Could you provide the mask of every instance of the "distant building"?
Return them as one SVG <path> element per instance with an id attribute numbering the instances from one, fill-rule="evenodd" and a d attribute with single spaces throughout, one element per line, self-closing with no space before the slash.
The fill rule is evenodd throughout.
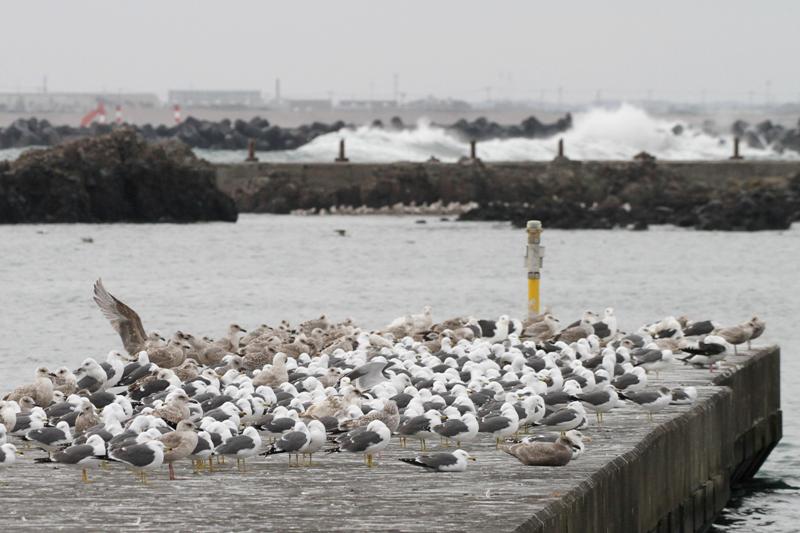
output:
<path id="1" fill-rule="evenodd" d="M 38 93 L 0 93 L 0 111 L 4 111 L 20 113 L 49 112 L 83 112 L 96 107 L 101 101 L 107 105 L 120 105 L 124 108 L 153 108 L 161 106 L 157 95 L 149 93 L 62 93 L 40 92 Z"/>
<path id="2" fill-rule="evenodd" d="M 171 106 L 177 104 L 182 106 L 201 107 L 241 107 L 260 108 L 265 107 L 264 101 L 261 95 L 260 91 L 242 90 L 170 90 L 168 93 L 168 102 Z"/>
<path id="3" fill-rule="evenodd" d="M 287 108 L 293 111 L 299 112 L 330 111 L 333 107 L 331 99 L 285 99 L 280 101 L 281 107 Z"/>
<path id="4" fill-rule="evenodd" d="M 412 101 L 405 103 L 404 108 L 423 111 L 438 111 L 461 112 L 471 111 L 472 107 L 467 101 L 452 99 L 442 99 L 431 97 Z"/>
<path id="5" fill-rule="evenodd" d="M 337 108 L 344 110 L 366 110 L 389 109 L 394 109 L 398 107 L 398 100 L 357 99 L 343 99 L 338 102 Z"/>

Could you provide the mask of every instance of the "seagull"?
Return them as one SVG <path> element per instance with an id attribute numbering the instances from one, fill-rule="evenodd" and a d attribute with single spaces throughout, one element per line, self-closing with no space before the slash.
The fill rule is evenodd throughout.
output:
<path id="1" fill-rule="evenodd" d="M 164 460 L 164 443 L 158 440 L 151 440 L 147 442 L 120 447 L 109 452 L 109 458 L 116 461 L 124 463 L 140 474 L 142 483 L 146 483 L 146 471 L 160 468 Z"/>
<path id="2" fill-rule="evenodd" d="M 185 458 L 192 454 L 197 446 L 198 442 L 198 436 L 195 430 L 195 424 L 189 420 L 181 420 L 174 431 L 162 435 L 159 440 L 164 444 L 164 455 L 163 462 L 168 463 L 169 475 L 170 480 L 176 480 L 173 464 L 174 462 Z"/>
<path id="3" fill-rule="evenodd" d="M 623 374 L 612 380 L 611 385 L 618 391 L 632 391 L 643 390 L 647 383 L 647 377 L 645 369 L 640 367 L 635 367 L 629 372 Z"/>
<path id="4" fill-rule="evenodd" d="M 387 362 L 374 361 L 363 365 L 342 376 L 349 378 L 351 383 L 355 386 L 358 391 L 363 393 L 369 391 L 378 384 L 382 383 L 391 377 L 386 373 L 386 369 L 392 364 Z"/>
<path id="5" fill-rule="evenodd" d="M 211 458 L 214 449 L 214 445 L 210 435 L 207 431 L 201 431 L 197 433 L 198 437 L 197 444 L 192 452 L 189 456 L 195 463 L 195 472 L 202 469 L 206 458 L 208 458 L 209 464 L 209 470 L 213 472 L 213 462 Z"/>
<path id="6" fill-rule="evenodd" d="M 390 399 L 385 401 L 383 409 L 375 409 L 364 415 L 358 418 L 345 420 L 337 424 L 340 430 L 348 431 L 357 427 L 366 426 L 373 420 L 382 420 L 392 432 L 396 431 L 400 422 L 400 416 L 397 403 Z"/>
<path id="7" fill-rule="evenodd" d="M 639 366 L 643 368 L 647 371 L 655 371 L 657 376 L 661 370 L 664 370 L 670 367 L 674 359 L 672 350 L 649 349 L 640 356 L 636 358 L 635 366 Z"/>
<path id="8" fill-rule="evenodd" d="M 295 466 L 292 463 L 292 455 L 295 455 L 296 465 L 301 467 L 299 457 L 300 453 L 305 454 L 306 449 L 311 441 L 311 436 L 308 428 L 304 422 L 296 419 L 293 429 L 285 433 L 265 452 L 260 455 L 267 456 L 280 453 L 289 453 L 289 467 Z M 318 421 L 314 421 L 320 424 L 322 424 Z"/>
<path id="9" fill-rule="evenodd" d="M 21 455 L 21 452 L 18 452 L 16 446 L 10 443 L 5 443 L 0 446 L 0 467 L 6 467 L 10 466 L 14 464 L 16 460 L 16 455 Z"/>
<path id="10" fill-rule="evenodd" d="M 738 356 L 737 345 L 750 341 L 753 337 L 755 330 L 752 321 L 750 321 L 745 323 L 717 330 L 716 334 L 734 347 L 734 354 Z"/>
<path id="11" fill-rule="evenodd" d="M 448 419 L 442 424 L 433 428 L 433 431 L 445 439 L 447 444 L 452 440 L 456 440 L 456 446 L 460 446 L 462 441 L 471 441 L 475 439 L 479 430 L 479 424 L 477 419 L 473 413 L 467 411 L 460 419 L 456 418 Z"/>
<path id="12" fill-rule="evenodd" d="M 751 341 L 756 339 L 760 337 L 764 332 L 766 328 L 766 322 L 760 319 L 755 315 L 750 321 L 753 331 L 748 342 L 748 349 L 752 348 L 751 347 Z"/>
<path id="13" fill-rule="evenodd" d="M 65 421 L 60 421 L 53 427 L 45 427 L 28 431 L 25 436 L 26 440 L 34 442 L 38 447 L 46 451 L 50 454 L 71 444 L 72 440 L 69 424 Z"/>
<path id="14" fill-rule="evenodd" d="M 111 324 L 113 328 L 119 335 L 126 350 L 131 356 L 135 356 L 141 351 L 149 349 L 148 341 L 149 337 L 145 332 L 139 315 L 132 309 L 109 293 L 103 285 L 102 280 L 98 279 L 94 286 L 94 300 L 106 318 Z"/>
<path id="15" fill-rule="evenodd" d="M 383 450 L 389 444 L 391 437 L 391 433 L 386 425 L 379 420 L 375 420 L 366 427 L 353 430 L 342 436 L 337 439 L 339 446 L 329 451 L 329 453 L 337 452 L 343 450 L 352 453 L 360 453 L 364 454 L 367 466 L 371 468 L 374 464 L 373 459 L 374 454 Z"/>
<path id="16" fill-rule="evenodd" d="M 421 450 L 425 452 L 426 446 L 425 439 L 435 438 L 434 428 L 442 424 L 442 418 L 439 412 L 432 408 L 422 415 L 415 416 L 406 420 L 398 426 L 396 433 L 401 437 L 401 444 L 404 444 L 404 439 L 407 437 L 417 438 L 421 444 Z"/>
<path id="17" fill-rule="evenodd" d="M 482 338 L 491 343 L 501 342 L 507 339 L 509 334 L 509 326 L 511 322 L 510 318 L 506 315 L 501 315 L 497 321 L 487 320 L 479 320 L 478 325 L 480 328 Z"/>
<path id="18" fill-rule="evenodd" d="M 629 400 L 635 403 L 648 413 L 648 420 L 653 421 L 653 413 L 661 410 L 670 404 L 672 400 L 672 393 L 667 387 L 661 387 L 655 391 L 643 391 L 619 394 L 621 398 Z"/>
<path id="19" fill-rule="evenodd" d="M 573 398 L 581 402 L 584 408 L 596 414 L 598 424 L 602 423 L 604 413 L 611 411 L 618 404 L 619 400 L 617 391 L 612 386 L 605 389 L 589 393 L 576 394 Z"/>
<path id="20" fill-rule="evenodd" d="M 578 428 L 586 422 L 586 412 L 580 401 L 573 401 L 565 408 L 559 410 L 545 417 L 536 425 L 548 427 L 560 431 L 563 437 L 566 431 Z"/>
<path id="21" fill-rule="evenodd" d="M 490 416 L 486 418 L 479 423 L 479 433 L 490 433 L 495 437 L 497 449 L 502 438 L 509 436 L 515 433 L 519 430 L 519 416 L 513 405 L 509 403 L 506 403 L 501 407 L 500 416 Z"/>
<path id="22" fill-rule="evenodd" d="M 580 436 L 571 431 L 562 435 L 553 442 L 545 442 L 527 439 L 515 444 L 503 444 L 500 449 L 516 458 L 523 464 L 527 466 L 565 466 L 573 457 L 573 449 L 582 448 L 583 444 Z"/>
<path id="23" fill-rule="evenodd" d="M 41 460 L 38 459 L 34 462 L 54 462 L 73 467 L 78 467 L 82 469 L 82 481 L 88 484 L 89 480 L 87 468 L 97 468 L 101 460 L 106 457 L 106 444 L 99 435 L 93 435 L 87 439 L 86 443 L 70 446 L 63 450 L 52 453 L 52 458 Z"/>
<path id="24" fill-rule="evenodd" d="M 725 339 L 717 335 L 708 335 L 697 343 L 697 347 L 686 347 L 682 350 L 690 355 L 688 357 L 680 359 L 682 362 L 693 365 L 706 366 L 712 371 L 715 364 L 725 358 L 727 350 Z"/>
<path id="25" fill-rule="evenodd" d="M 254 456 L 258 453 L 262 445 L 262 440 L 257 430 L 253 426 L 246 427 L 241 435 L 235 435 L 229 438 L 214 450 L 214 455 L 229 456 L 235 456 L 237 460 L 237 465 L 242 471 L 246 471 L 246 458 Z"/>
<path id="26" fill-rule="evenodd" d="M 451 453 L 447 452 L 434 453 L 429 455 L 425 454 L 420 454 L 413 458 L 400 458 L 399 460 L 405 463 L 429 469 L 438 472 L 462 472 L 466 470 L 468 461 L 476 461 L 475 457 L 470 456 L 469 453 L 461 449 L 457 449 Z"/>
<path id="27" fill-rule="evenodd" d="M 695 387 L 689 386 L 691 387 L 677 387 L 672 389 L 672 399 L 671 404 L 674 405 L 693 404 L 697 397 L 697 391 Z"/>
<path id="28" fill-rule="evenodd" d="M 710 320 L 703 320 L 690 323 L 683 329 L 683 335 L 686 337 L 696 337 L 705 336 L 711 334 L 717 326 Z"/>

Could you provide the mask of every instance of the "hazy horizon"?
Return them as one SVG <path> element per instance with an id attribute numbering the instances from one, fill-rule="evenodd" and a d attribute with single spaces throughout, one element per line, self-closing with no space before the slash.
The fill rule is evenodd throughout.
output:
<path id="1" fill-rule="evenodd" d="M 392 98 L 396 90 L 405 101 L 432 95 L 476 101 L 498 99 L 559 101 L 576 103 L 599 99 L 648 99 L 697 102 L 736 101 L 759 104 L 800 101 L 800 75 L 783 57 L 795 49 L 795 25 L 800 18 L 800 3 L 783 0 L 764 5 L 740 0 L 699 4 L 681 0 L 666 5 L 620 0 L 602 3 L 576 2 L 565 5 L 500 1 L 490 5 L 469 0 L 388 4 L 354 0 L 342 2 L 263 3 L 242 0 L 221 5 L 204 0 L 161 3 L 148 0 L 132 3 L 90 0 L 77 4 L 47 0 L 5 5 L 4 19 L 11 21 L 0 35 L 0 46 L 13 51 L 0 57 L 0 91 L 40 92 L 46 76 L 48 91 L 127 92 L 154 92 L 163 97 L 169 89 L 252 89 L 272 95 L 276 78 L 280 78 L 284 97 Z"/>

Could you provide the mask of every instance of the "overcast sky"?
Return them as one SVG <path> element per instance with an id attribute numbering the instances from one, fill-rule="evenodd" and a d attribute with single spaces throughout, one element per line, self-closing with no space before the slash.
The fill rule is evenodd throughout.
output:
<path id="1" fill-rule="evenodd" d="M 276 76 L 281 78 L 284 97 L 392 97 L 395 73 L 400 91 L 410 99 L 430 94 L 474 100 L 499 97 L 556 99 L 557 87 L 563 87 L 563 101 L 591 101 L 600 90 L 603 97 L 652 98 L 698 101 L 704 93 L 707 100 L 729 99 L 763 101 L 768 93 L 773 101 L 800 100 L 800 71 L 797 67 L 800 1 L 691 0 L 515 1 L 427 0 L 213 1 L 198 0 L 74 1 L 0 1 L 0 91 L 40 90 L 46 74 L 50 91 L 152 91 L 164 95 L 169 88 L 256 89 L 272 94 Z"/>

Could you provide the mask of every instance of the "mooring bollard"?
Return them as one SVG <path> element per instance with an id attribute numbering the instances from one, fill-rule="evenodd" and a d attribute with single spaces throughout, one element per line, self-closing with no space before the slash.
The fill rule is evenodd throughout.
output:
<path id="1" fill-rule="evenodd" d="M 563 158 L 564 156 L 564 143 L 563 138 L 559 138 L 558 143 L 558 152 L 557 157 L 559 158 Z"/>
<path id="2" fill-rule="evenodd" d="M 739 147 L 740 143 L 740 138 L 737 136 L 734 137 L 733 150 L 733 154 L 731 158 L 729 159 L 734 160 L 740 160 L 744 158 L 740 155 Z"/>
<path id="3" fill-rule="evenodd" d="M 474 139 L 470 141 L 470 159 L 474 160 L 477 159 L 476 146 L 476 139 L 475 141 Z"/>
<path id="4" fill-rule="evenodd" d="M 531 220 L 527 222 L 527 240 L 526 261 L 528 272 L 528 317 L 531 318 L 540 313 L 540 285 L 541 271 L 545 249 L 540 243 L 542 228 L 541 221 L 535 220 Z"/>
<path id="5" fill-rule="evenodd" d="M 345 141 L 344 139 L 340 139 L 339 146 L 339 154 L 338 156 L 335 160 L 335 162 L 347 162 L 350 160 L 346 157 L 345 152 Z"/>
<path id="6" fill-rule="evenodd" d="M 255 140 L 251 139 L 248 144 L 248 157 L 246 158 L 246 162 L 258 162 L 258 158 L 255 155 Z"/>

